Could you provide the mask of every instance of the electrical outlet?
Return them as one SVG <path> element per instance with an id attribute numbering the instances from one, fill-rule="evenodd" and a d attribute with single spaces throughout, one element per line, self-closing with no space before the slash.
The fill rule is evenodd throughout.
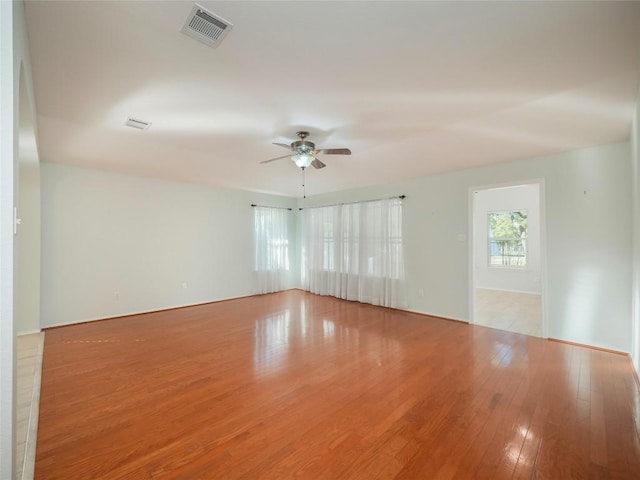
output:
<path id="1" fill-rule="evenodd" d="M 181 284 L 183 289 L 187 289 L 188 287 L 187 282 L 182 282 L 182 284 Z"/>
<path id="2" fill-rule="evenodd" d="M 419 297 L 422 298 L 424 297 L 424 290 L 423 288 L 419 288 L 417 291 Z"/>
<path id="3" fill-rule="evenodd" d="M 113 294 L 114 299 L 119 300 L 120 296 L 120 292 L 119 291 L 115 291 Z"/>

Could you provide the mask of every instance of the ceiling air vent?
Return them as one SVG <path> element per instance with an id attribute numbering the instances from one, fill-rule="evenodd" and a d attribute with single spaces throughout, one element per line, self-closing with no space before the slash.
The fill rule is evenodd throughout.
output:
<path id="1" fill-rule="evenodd" d="M 126 125 L 137 129 L 144 130 L 148 129 L 151 125 L 151 123 L 129 117 L 125 123 Z"/>
<path id="2" fill-rule="evenodd" d="M 195 4 L 192 9 L 181 31 L 187 35 L 214 48 L 218 46 L 233 27 L 231 23 L 206 10 L 197 4 Z"/>

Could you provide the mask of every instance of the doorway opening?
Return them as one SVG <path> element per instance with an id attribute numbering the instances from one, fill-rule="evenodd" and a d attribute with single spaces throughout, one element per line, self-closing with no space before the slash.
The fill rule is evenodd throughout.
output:
<path id="1" fill-rule="evenodd" d="M 474 324 L 537 337 L 547 338 L 545 307 L 544 244 L 544 185 L 541 180 L 523 183 L 475 188 L 470 191 L 470 211 L 472 239 L 470 243 L 471 252 L 470 321 Z"/>

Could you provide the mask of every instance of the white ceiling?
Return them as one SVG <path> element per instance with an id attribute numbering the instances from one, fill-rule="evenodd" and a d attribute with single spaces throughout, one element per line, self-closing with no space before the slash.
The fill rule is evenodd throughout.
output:
<path id="1" fill-rule="evenodd" d="M 322 156 L 327 168 L 307 172 L 307 195 L 328 192 L 627 140 L 640 77 L 640 2 L 342 2 L 200 1 L 201 5 L 235 25 L 218 49 L 212 49 L 179 32 L 194 2 L 143 1 L 133 2 L 77 2 L 27 1 L 26 9 L 35 87 L 40 160 L 132 174 L 300 196 L 300 172 L 289 159 L 262 165 L 257 162 L 287 153 L 270 142 L 291 142 L 297 130 L 306 129 L 319 147 L 351 147 L 353 156 Z M 123 126 L 128 115 L 152 122 L 150 130 L 140 131 Z"/>

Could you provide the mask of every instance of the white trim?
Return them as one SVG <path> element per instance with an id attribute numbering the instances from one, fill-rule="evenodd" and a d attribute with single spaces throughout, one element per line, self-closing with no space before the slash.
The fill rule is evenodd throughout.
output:
<path id="1" fill-rule="evenodd" d="M 476 237 L 474 217 L 474 192 L 478 189 L 469 187 L 468 192 L 468 243 L 468 277 L 469 281 L 468 288 L 468 321 L 470 325 L 475 325 L 475 273 L 474 262 L 475 258 L 474 253 L 475 239 Z"/>
<path id="2" fill-rule="evenodd" d="M 544 179 L 539 179 L 539 195 L 540 209 L 539 213 L 540 217 L 540 263 L 541 285 L 541 303 L 542 325 L 542 338 L 549 339 L 548 310 L 548 295 L 547 272 L 547 245 L 546 200 L 546 185 Z"/>
<path id="3" fill-rule="evenodd" d="M 468 254 L 469 282 L 468 286 L 469 304 L 469 324 L 475 324 L 475 280 L 474 269 L 475 261 L 474 246 L 476 234 L 474 226 L 474 192 L 481 190 L 489 190 L 499 188 L 537 184 L 539 187 L 540 231 L 540 264 L 541 290 L 542 338 L 548 339 L 549 335 L 548 318 L 548 298 L 547 275 L 547 243 L 546 220 L 546 199 L 545 182 L 544 178 L 535 178 L 533 179 L 507 182 L 471 187 L 468 190 L 468 219 L 469 231 Z"/>
<path id="4" fill-rule="evenodd" d="M 596 343 L 586 343 L 582 340 L 570 338 L 551 337 L 550 341 L 556 341 L 561 343 L 568 342 L 568 344 L 572 344 L 579 347 L 583 347 L 587 348 L 591 347 L 597 349 L 601 349 L 616 354 L 625 355 L 631 358 L 631 353 L 626 350 L 606 344 Z"/>
<path id="5" fill-rule="evenodd" d="M 418 310 L 412 309 L 403 308 L 387 307 L 376 305 L 372 305 L 377 307 L 386 308 L 391 308 L 395 310 L 418 314 L 420 315 L 433 317 L 440 320 L 460 322 L 465 324 L 469 324 L 468 320 L 456 318 L 449 316 L 439 315 L 441 314 L 430 313 Z"/>
<path id="6" fill-rule="evenodd" d="M 13 212 L 14 201 L 16 127 L 16 108 L 15 87 L 16 83 L 14 41 L 14 2 L 0 0 L 0 479 L 12 479 L 15 471 L 15 393 L 16 389 L 15 366 L 16 361 L 15 348 L 16 338 L 15 334 L 13 302 L 14 292 L 14 268 L 13 264 L 14 248 L 13 228 L 14 216 Z"/>
<path id="7" fill-rule="evenodd" d="M 43 331 L 40 329 L 36 329 L 38 330 L 29 330 L 22 332 L 17 333 L 18 336 L 24 336 L 28 335 L 37 334 L 41 333 Z"/>
<path id="8" fill-rule="evenodd" d="M 54 324 L 46 325 L 42 327 L 44 330 L 51 328 L 61 327 L 106 320 L 116 319 L 124 317 L 156 313 L 177 309 L 200 306 L 215 303 L 261 295 L 265 294 L 255 293 L 231 297 L 190 304 L 184 304 L 159 308 L 112 315 L 101 317 Z M 279 291 L 281 292 L 296 289 L 292 288 Z M 270 292 L 269 294 L 278 292 Z"/>

